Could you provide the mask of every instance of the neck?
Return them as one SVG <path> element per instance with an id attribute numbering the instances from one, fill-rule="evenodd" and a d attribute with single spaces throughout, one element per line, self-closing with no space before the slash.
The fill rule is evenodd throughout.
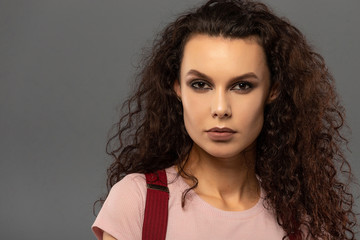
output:
<path id="1" fill-rule="evenodd" d="M 259 184 L 255 174 L 255 162 L 256 154 L 254 146 L 250 150 L 242 152 L 238 156 L 234 156 L 230 158 L 217 158 L 210 155 L 194 144 L 189 156 L 189 159 L 185 166 L 185 171 L 196 177 L 198 180 L 198 187 L 194 190 L 201 198 L 213 205 L 226 210 L 241 210 L 248 209 L 256 203 L 259 197 Z"/>

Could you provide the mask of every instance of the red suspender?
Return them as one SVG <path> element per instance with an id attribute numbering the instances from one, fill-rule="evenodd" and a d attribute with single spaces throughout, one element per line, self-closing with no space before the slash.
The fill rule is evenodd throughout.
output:
<path id="1" fill-rule="evenodd" d="M 295 233 L 293 233 L 289 235 L 289 240 L 292 240 L 301 239 L 301 233 L 299 232 Z"/>
<path id="2" fill-rule="evenodd" d="M 167 179 L 165 170 L 160 170 L 155 173 L 149 173 L 145 174 L 146 178 L 147 186 L 147 190 L 146 201 L 143 226 L 142 237 L 143 240 L 165 240 L 166 234 L 168 214 L 168 209 L 169 191 L 167 185 Z"/>
<path id="3" fill-rule="evenodd" d="M 299 230 L 290 234 L 289 235 L 289 240 L 294 240 L 301 239 L 301 233 Z M 297 221 L 293 216 L 292 221 L 292 223 L 294 224 L 298 224 L 296 225 L 299 226 Z"/>

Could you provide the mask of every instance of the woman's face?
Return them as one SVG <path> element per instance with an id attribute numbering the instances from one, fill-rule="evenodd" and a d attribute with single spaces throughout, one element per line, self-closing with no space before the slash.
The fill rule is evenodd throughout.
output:
<path id="1" fill-rule="evenodd" d="M 264 106 L 269 99 L 270 75 L 263 48 L 258 44 L 255 38 L 239 39 L 232 39 L 220 37 L 211 37 L 207 35 L 193 35 L 185 45 L 180 72 L 180 84 L 177 80 L 173 86 L 183 104 L 183 113 L 186 130 L 196 145 L 209 154 L 215 157 L 222 158 L 236 157 L 256 141 L 263 125 Z"/>

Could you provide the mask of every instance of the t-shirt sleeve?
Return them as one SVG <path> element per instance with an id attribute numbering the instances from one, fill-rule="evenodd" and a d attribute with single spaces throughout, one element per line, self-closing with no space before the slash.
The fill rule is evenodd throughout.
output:
<path id="1" fill-rule="evenodd" d="M 142 233 L 142 227 L 144 215 L 146 192 L 146 183 L 145 176 L 141 174 L 129 174 L 113 186 L 96 219 L 92 226 L 92 230 L 97 238 L 97 239 L 102 240 L 103 230 L 119 240 L 125 240 L 130 239 L 132 240 L 141 239 Z"/>

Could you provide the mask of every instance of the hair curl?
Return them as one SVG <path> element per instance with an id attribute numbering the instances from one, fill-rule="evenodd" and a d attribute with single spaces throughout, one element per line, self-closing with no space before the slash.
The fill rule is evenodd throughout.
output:
<path id="1" fill-rule="evenodd" d="M 256 36 L 265 51 L 271 75 L 271 84 L 277 88 L 278 98 L 266 107 L 264 126 L 257 140 L 256 174 L 261 178 L 261 185 L 266 193 L 265 203 L 275 212 L 278 221 L 288 236 L 293 233 L 298 239 L 307 232 L 313 239 L 354 239 L 353 229 L 356 225 L 356 216 L 352 209 L 353 197 L 348 188 L 352 176 L 350 166 L 344 155 L 342 148 L 347 141 L 340 132 L 344 124 L 344 109 L 339 103 L 332 78 L 321 56 L 313 51 L 301 33 L 285 19 L 275 16 L 269 8 L 261 3 L 244 0 L 210 0 L 202 6 L 181 16 L 175 21 L 171 23 L 158 35 L 151 50 L 143 61 L 143 68 L 137 78 L 138 82 L 136 92 L 122 105 L 125 112 L 116 126 L 116 133 L 108 140 L 107 151 L 115 160 L 108 169 L 108 190 L 126 175 L 134 172 L 143 173 L 150 172 L 176 165 L 180 168 L 181 173 L 186 175 L 183 168 L 193 143 L 184 126 L 181 105 L 173 88 L 174 81 L 178 79 L 184 45 L 193 34 L 201 34 L 231 38 L 244 38 Z M 340 178 L 346 176 L 346 181 L 342 182 Z"/>

